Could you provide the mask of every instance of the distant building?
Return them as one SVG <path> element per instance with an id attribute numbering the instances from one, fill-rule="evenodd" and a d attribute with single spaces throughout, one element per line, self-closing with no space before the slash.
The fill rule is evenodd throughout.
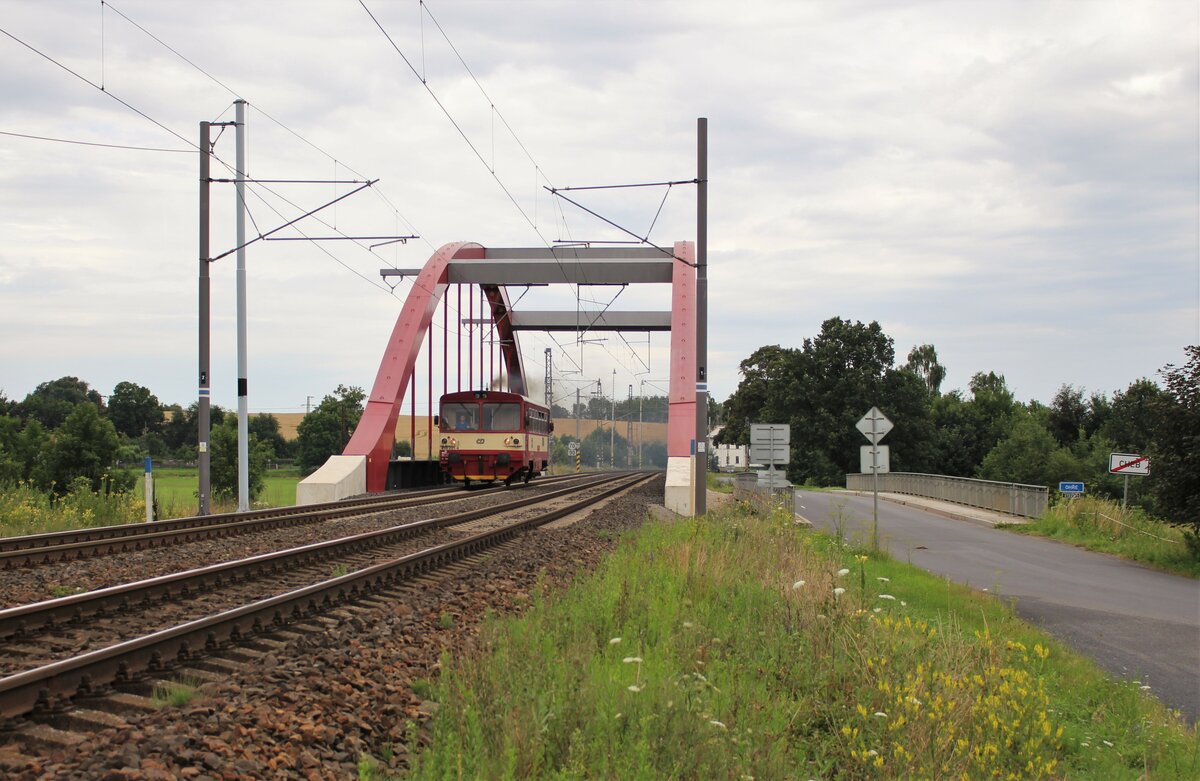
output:
<path id="1" fill-rule="evenodd" d="M 746 471 L 749 466 L 749 448 L 745 445 L 732 445 L 726 444 L 714 445 L 713 441 L 719 434 L 724 426 L 720 426 L 710 431 L 708 437 L 710 452 L 716 457 L 718 469 L 723 472 Z"/>

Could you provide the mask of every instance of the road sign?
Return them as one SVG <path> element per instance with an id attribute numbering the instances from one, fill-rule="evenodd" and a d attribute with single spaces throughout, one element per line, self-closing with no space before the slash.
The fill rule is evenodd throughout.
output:
<path id="1" fill-rule="evenodd" d="M 788 445 L 784 444 L 769 445 L 765 444 L 752 444 L 750 447 L 750 457 L 752 462 L 765 464 L 772 463 L 783 465 L 789 463 L 789 452 Z"/>
<path id="2" fill-rule="evenodd" d="M 1084 482 L 1060 482 L 1058 488 L 1060 493 L 1073 495 L 1084 493 L 1085 486 Z"/>
<path id="3" fill-rule="evenodd" d="M 790 441 L 790 424 L 750 424 L 750 444 L 778 444 L 787 445 Z"/>
<path id="4" fill-rule="evenodd" d="M 1150 461 L 1148 457 L 1135 454 L 1110 453 L 1109 473 L 1142 476 L 1150 475 Z"/>
<path id="5" fill-rule="evenodd" d="M 860 473 L 869 474 L 874 470 L 881 474 L 889 472 L 890 453 L 889 446 L 879 445 L 860 446 Z"/>
<path id="6" fill-rule="evenodd" d="M 579 449 L 579 442 L 569 442 L 568 445 L 568 450 L 570 455 L 575 455 Z"/>
<path id="7" fill-rule="evenodd" d="M 781 488 L 789 486 L 790 484 L 782 470 L 768 469 L 757 472 L 757 484 L 762 487 Z"/>
<path id="8" fill-rule="evenodd" d="M 856 428 L 873 444 L 878 444 L 895 425 L 876 407 L 872 407 L 856 424 Z"/>

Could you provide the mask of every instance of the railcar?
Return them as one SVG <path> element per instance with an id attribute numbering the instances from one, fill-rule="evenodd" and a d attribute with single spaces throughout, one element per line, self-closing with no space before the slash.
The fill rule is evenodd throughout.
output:
<path id="1" fill-rule="evenodd" d="M 549 460 L 549 438 L 553 425 L 548 408 L 516 393 L 490 390 L 448 393 L 442 396 L 437 424 L 440 436 L 440 464 L 444 474 L 468 487 L 473 483 L 504 482 L 506 486 L 518 480 L 528 483 L 531 478 L 546 471 Z"/>

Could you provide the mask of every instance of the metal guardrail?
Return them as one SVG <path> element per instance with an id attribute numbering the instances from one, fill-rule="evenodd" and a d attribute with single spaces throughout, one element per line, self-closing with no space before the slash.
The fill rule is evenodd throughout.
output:
<path id="1" fill-rule="evenodd" d="M 914 473 L 891 472 L 878 475 L 879 491 L 931 498 L 1023 517 L 1038 518 L 1047 510 L 1049 491 L 1048 487 L 949 476 Z M 848 490 L 871 491 L 873 482 L 870 474 L 857 473 L 846 475 L 846 486 Z"/>

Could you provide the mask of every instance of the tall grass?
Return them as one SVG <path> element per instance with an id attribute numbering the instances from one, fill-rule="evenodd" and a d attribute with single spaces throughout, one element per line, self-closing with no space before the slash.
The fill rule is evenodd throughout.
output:
<path id="1" fill-rule="evenodd" d="M 40 490 L 22 481 L 14 486 L 0 487 L 0 536 L 12 536 L 135 522 L 145 520 L 145 503 L 142 496 L 131 493 L 94 492 L 83 483 L 72 486 L 66 495 L 58 497 L 49 492 Z"/>
<path id="2" fill-rule="evenodd" d="M 480 652 L 446 660 L 432 696 L 441 703 L 432 722 L 432 745 L 415 759 L 413 778 L 986 778 L 1139 778 L 1194 778 L 1200 771 L 1196 735 L 1132 685 L 1114 682 L 1040 632 L 1020 623 L 1004 605 L 899 563 L 796 529 L 789 514 L 757 518 L 734 511 L 715 511 L 704 519 L 648 524 L 635 536 L 627 537 L 600 570 L 559 596 L 542 595 L 521 619 L 497 621 L 484 627 Z"/>
<path id="3" fill-rule="evenodd" d="M 0 536 L 13 536 L 145 521 L 145 502 L 140 477 L 131 492 L 92 491 L 82 482 L 70 487 L 65 496 L 59 497 L 23 482 L 13 486 L 0 486 Z M 194 516 L 197 511 L 197 469 L 174 468 L 155 470 L 155 502 L 158 520 Z M 267 472 L 263 494 L 254 502 L 254 507 L 294 506 L 299 473 L 295 468 Z M 236 498 L 213 499 L 210 510 L 214 513 L 234 512 L 237 508 Z"/>
<path id="4" fill-rule="evenodd" d="M 1043 536 L 1061 540 L 1095 551 L 1117 555 L 1167 571 L 1200 578 L 1200 550 L 1188 545 L 1183 531 L 1178 527 L 1163 523 L 1148 516 L 1139 508 L 1123 509 L 1118 502 L 1096 497 L 1082 496 L 1061 501 L 1049 508 L 1043 516 L 1033 523 L 1006 527 L 1015 532 Z"/>

